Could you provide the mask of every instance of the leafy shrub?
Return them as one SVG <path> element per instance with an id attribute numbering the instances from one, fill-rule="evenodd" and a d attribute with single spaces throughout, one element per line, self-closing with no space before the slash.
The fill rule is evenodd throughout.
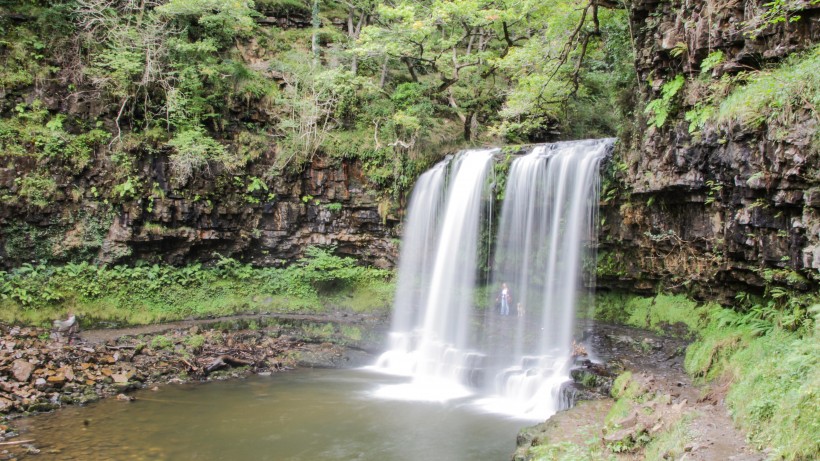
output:
<path id="1" fill-rule="evenodd" d="M 134 267 L 122 266 L 97 266 L 86 262 L 59 266 L 25 264 L 12 272 L 0 272 L 0 320 L 37 323 L 56 316 L 67 304 L 78 314 L 86 318 L 131 323 L 145 323 L 167 320 L 258 311 L 322 310 L 328 305 L 345 306 L 338 299 L 346 300 L 349 308 L 363 311 L 384 308 L 390 305 L 393 288 L 387 271 L 358 266 L 352 258 L 342 258 L 331 254 L 329 249 L 311 249 L 307 257 L 285 268 L 256 268 L 229 258 L 220 258 L 211 268 L 197 264 L 181 267 L 140 264 Z"/>
<path id="2" fill-rule="evenodd" d="M 19 187 L 18 196 L 24 199 L 29 204 L 39 208 L 44 208 L 53 202 L 57 191 L 57 184 L 53 178 L 41 173 L 35 173 L 20 177 L 15 180 Z"/>
<path id="3" fill-rule="evenodd" d="M 194 173 L 206 166 L 209 160 L 219 160 L 225 153 L 225 147 L 209 136 L 200 128 L 194 128 L 176 134 L 167 144 L 175 150 L 170 157 L 170 165 L 175 185 L 180 187 L 187 183 Z"/>

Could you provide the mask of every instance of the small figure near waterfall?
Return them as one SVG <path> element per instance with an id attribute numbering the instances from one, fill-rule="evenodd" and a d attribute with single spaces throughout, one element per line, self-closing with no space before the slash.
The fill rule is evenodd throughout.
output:
<path id="1" fill-rule="evenodd" d="M 519 318 L 524 317 L 525 313 L 525 309 L 521 302 L 517 303 L 517 315 Z"/>
<path id="2" fill-rule="evenodd" d="M 73 313 L 69 313 L 69 316 L 67 320 L 53 320 L 53 337 L 58 340 L 67 339 L 69 345 L 71 344 L 74 337 L 79 331 L 79 325 L 76 317 Z"/>
<path id="3" fill-rule="evenodd" d="M 500 301 L 500 315 L 504 316 L 508 316 L 510 311 L 509 307 L 511 299 L 510 293 L 506 283 L 502 283 L 502 289 L 500 294 L 496 301 Z"/>

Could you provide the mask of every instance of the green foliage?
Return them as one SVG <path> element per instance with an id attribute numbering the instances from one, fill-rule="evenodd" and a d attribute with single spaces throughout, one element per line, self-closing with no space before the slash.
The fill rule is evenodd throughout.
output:
<path id="1" fill-rule="evenodd" d="M 793 332 L 782 329 L 766 315 L 754 311 L 743 314 L 723 309 L 713 312 L 706 327 L 701 332 L 701 339 L 688 348 L 685 365 L 688 372 L 704 379 L 724 379 L 732 383 L 726 398 L 734 419 L 749 435 L 750 439 L 757 448 L 773 447 L 776 458 L 795 460 L 816 459 L 820 452 L 820 358 L 820 340 L 816 326 L 820 307 L 816 306 L 810 309 L 813 319 L 812 324 Z"/>
<path id="2" fill-rule="evenodd" d="M 736 122 L 752 127 L 767 123 L 774 123 L 779 125 L 788 126 L 794 116 L 804 110 L 808 110 L 816 114 L 816 108 L 820 103 L 820 75 L 817 71 L 820 66 L 820 47 L 816 47 L 806 53 L 790 57 L 784 64 L 773 70 L 757 72 L 748 76 L 748 82 L 733 91 L 720 105 L 716 115 L 717 122 Z"/>
<path id="3" fill-rule="evenodd" d="M 43 208 L 47 206 L 53 202 L 57 191 L 57 184 L 53 178 L 40 173 L 36 173 L 16 178 L 15 182 L 18 186 L 18 196 L 34 207 Z"/>
<path id="4" fill-rule="evenodd" d="M 710 104 L 705 104 L 699 103 L 693 108 L 685 113 L 684 119 L 690 123 L 688 129 L 689 133 L 692 134 L 703 128 L 713 117 L 716 110 L 714 106 Z"/>
<path id="5" fill-rule="evenodd" d="M 88 168 L 96 154 L 111 136 L 98 128 L 90 128 L 80 121 L 60 114 L 52 117 L 38 99 L 29 104 L 16 104 L 12 117 L 0 120 L 0 158 L 14 162 L 19 161 L 27 166 L 19 168 L 21 175 L 17 177 L 19 191 L 18 196 L 36 207 L 43 207 L 53 199 L 57 189 L 54 178 L 59 175 L 69 175 L 80 174 Z M 72 133 L 66 130 L 69 124 L 79 127 Z"/>
<path id="6" fill-rule="evenodd" d="M 0 142 L 4 155 L 39 153 L 52 173 L 81 174 L 86 168 L 109 164 L 100 154 L 116 157 L 116 177 L 98 192 L 114 203 L 144 197 L 150 189 L 137 187 L 136 159 L 142 155 L 169 155 L 172 187 L 182 188 L 199 175 L 235 175 L 259 158 L 275 158 L 275 166 L 259 174 L 267 180 L 278 174 L 299 173 L 316 155 L 361 160 L 370 186 L 393 198 L 400 198 L 441 150 L 452 150 L 497 136 L 522 140 L 613 135 L 627 106 L 620 97 L 634 82 L 627 16 L 625 10 L 587 7 L 585 15 L 571 2 L 466 1 L 378 2 L 356 0 L 345 4 L 288 0 L 169 0 L 156 3 L 123 3 L 13 4 L 7 8 L 34 20 L 15 23 L 0 19 L 4 34 L 0 44 L 0 87 L 11 90 L 40 84 L 58 73 L 69 94 L 94 94 L 106 111 L 106 126 L 41 109 L 26 114 L 25 130 L 12 123 L 12 135 L 4 137 L 6 119 L 0 119 Z M 320 21 L 313 29 L 281 29 L 256 22 L 259 17 L 282 15 Z M 355 28 L 346 31 L 338 27 L 350 13 Z M 252 204 L 263 201 L 262 194 L 251 194 Z M 36 136 L 15 136 L 28 130 Z"/>
<path id="7" fill-rule="evenodd" d="M 138 194 L 139 184 L 139 179 L 129 176 L 126 181 L 122 183 L 115 186 L 112 191 L 114 195 L 121 199 L 125 199 L 126 200 L 135 198 Z"/>
<path id="8" fill-rule="evenodd" d="M 801 17 L 799 13 L 809 5 L 814 6 L 820 4 L 820 0 L 797 1 L 783 0 L 773 0 L 763 4 L 764 11 L 743 24 L 746 26 L 745 34 L 754 40 L 765 30 L 771 26 L 783 23 L 790 23 L 799 21 Z"/>
<path id="9" fill-rule="evenodd" d="M 324 310 L 328 305 L 362 311 L 383 310 L 390 305 L 393 290 L 389 272 L 355 265 L 354 259 L 333 256 L 330 249 L 312 249 L 307 257 L 286 268 L 254 268 L 229 258 L 221 258 L 210 268 L 198 264 L 181 267 L 155 265 L 121 266 L 96 266 L 84 262 L 57 266 L 25 264 L 12 272 L 0 272 L 0 320 L 36 323 L 58 315 L 59 311 L 68 308 L 90 320 L 103 320 L 130 323 L 145 323 L 186 318 L 260 311 Z"/>
<path id="10" fill-rule="evenodd" d="M 225 147 L 210 137 L 201 129 L 196 128 L 177 133 L 167 144 L 175 150 L 170 157 L 170 165 L 176 187 L 181 187 L 193 176 L 194 172 L 207 165 L 209 159 L 216 159 L 225 154 Z"/>
<path id="11" fill-rule="evenodd" d="M 683 75 L 679 74 L 664 84 L 661 89 L 661 97 L 653 100 L 649 102 L 644 111 L 649 117 L 647 121 L 647 125 L 660 128 L 665 124 L 669 116 L 673 113 L 676 108 L 676 97 L 685 84 L 685 79 Z"/>
<path id="12" fill-rule="evenodd" d="M 270 193 L 267 185 L 264 180 L 256 176 L 252 176 L 246 188 L 245 200 L 249 203 L 258 204 L 264 200 L 265 201 L 271 200 L 276 195 Z"/>
<path id="13" fill-rule="evenodd" d="M 719 50 L 710 53 L 703 61 L 701 61 L 700 67 L 702 73 L 707 73 L 715 68 L 724 61 L 724 53 Z"/>
<path id="14" fill-rule="evenodd" d="M 173 18 L 186 25 L 194 21 L 202 28 L 206 34 L 226 39 L 230 39 L 239 36 L 249 36 L 255 29 L 254 17 L 259 16 L 253 9 L 254 5 L 253 1 L 247 0 L 172 0 L 156 9 L 159 13 L 168 17 Z"/>
<path id="15" fill-rule="evenodd" d="M 674 334 L 687 334 L 697 331 L 703 319 L 715 306 L 711 305 L 700 306 L 695 302 L 683 295 L 659 294 L 653 297 L 644 297 L 616 292 L 598 293 L 595 297 L 595 318 L 604 321 L 620 323 L 661 332 L 670 332 Z M 685 331 L 679 331 L 676 327 L 680 325 L 685 326 Z"/>
<path id="16" fill-rule="evenodd" d="M 716 198 L 721 192 L 723 188 L 723 184 L 713 180 L 707 180 L 706 185 L 708 188 L 707 198 L 704 203 L 708 205 L 715 202 Z"/>

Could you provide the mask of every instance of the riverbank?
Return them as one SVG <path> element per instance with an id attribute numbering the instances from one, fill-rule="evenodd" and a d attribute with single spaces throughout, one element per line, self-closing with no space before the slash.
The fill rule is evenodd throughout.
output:
<path id="1" fill-rule="evenodd" d="M 817 388 L 817 357 L 808 353 L 817 347 L 816 335 L 774 329 L 765 334 L 749 333 L 741 323 L 723 327 L 716 319 L 730 315 L 714 306 L 685 306 L 676 299 L 657 297 L 653 303 L 632 311 L 632 317 L 645 319 L 644 329 L 600 322 L 586 322 L 576 368 L 572 373 L 578 405 L 520 433 L 515 460 L 642 459 L 728 459 L 751 461 L 780 456 L 790 459 L 812 459 L 811 435 L 817 432 L 810 419 Z M 298 367 L 353 367 L 369 364 L 382 348 L 388 317 L 383 314 L 339 310 L 318 314 L 253 314 L 124 328 L 82 331 L 71 344 L 51 338 L 49 329 L 0 325 L 0 399 L 5 417 L 0 442 L 22 443 L 13 428 L 15 418 L 72 404 L 83 404 L 118 395 L 125 405 L 133 388 L 151 389 L 166 383 L 200 382 L 272 374 Z M 666 321 L 688 307 L 701 325 L 697 341 L 681 323 Z M 784 448 L 773 436 L 788 432 L 805 443 Z M 761 373 L 782 375 L 786 382 L 756 379 L 750 367 Z M 769 417 L 759 412 L 747 417 L 748 408 L 770 408 Z M 760 386 L 760 382 L 780 385 L 778 393 Z M 30 448 L 24 443 L 11 447 L 17 454 Z M 667 304 L 676 306 L 676 311 L 663 313 Z M 754 356 L 750 361 L 734 354 Z"/>
<path id="2" fill-rule="evenodd" d="M 0 325 L 0 411 L 7 423 L 0 425 L 0 442 L 7 443 L 17 435 L 8 420 L 73 404 L 83 405 L 110 396 L 129 402 L 128 391 L 171 383 L 199 382 L 243 377 L 252 374 L 271 374 L 298 367 L 346 367 L 363 365 L 371 359 L 368 350 L 377 349 L 383 335 L 384 316 L 346 312 L 333 312 L 322 315 L 278 315 L 262 314 L 187 321 L 122 329 L 94 330 L 83 332 L 71 339 L 56 337 L 49 329 Z"/>
<path id="3" fill-rule="evenodd" d="M 598 296 L 596 318 L 617 315 L 618 319 L 640 329 L 622 326 L 593 330 L 586 348 L 596 354 L 607 364 L 574 371 L 575 387 L 584 394 L 606 394 L 610 387 L 612 397 L 581 404 L 521 433 L 515 460 L 528 460 L 675 459 L 700 460 L 727 459 L 747 461 L 765 459 L 814 460 L 820 455 L 820 360 L 817 321 L 820 308 L 797 305 L 793 309 L 753 306 L 745 314 L 712 304 L 701 304 L 684 297 L 659 294 L 653 297 L 623 296 Z"/>
<path id="4" fill-rule="evenodd" d="M 763 454 L 757 453 L 748 445 L 743 434 L 734 427 L 724 401 L 725 389 L 696 385 L 683 369 L 689 339 L 674 336 L 657 334 L 647 330 L 613 324 L 597 323 L 589 331 L 584 347 L 599 364 L 581 358 L 573 374 L 575 391 L 589 400 L 580 400 L 575 407 L 558 413 L 545 422 L 522 430 L 518 438 L 518 447 L 513 457 L 514 461 L 553 460 L 623 460 L 664 459 L 757 461 L 764 459 Z"/>

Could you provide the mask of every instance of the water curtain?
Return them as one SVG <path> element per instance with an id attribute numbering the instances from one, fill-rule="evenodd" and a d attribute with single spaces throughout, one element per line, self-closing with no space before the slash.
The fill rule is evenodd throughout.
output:
<path id="1" fill-rule="evenodd" d="M 419 178 L 410 201 L 400 261 L 396 301 L 388 349 L 380 358 L 376 367 L 384 371 L 412 376 L 411 385 L 399 391 L 404 398 L 443 400 L 477 394 L 490 409 L 535 418 L 547 417 L 561 408 L 560 387 L 568 380 L 578 291 L 584 286 L 583 258 L 595 258 L 587 252 L 594 247 L 599 185 L 599 166 L 612 144 L 613 140 L 592 140 L 541 145 L 513 161 L 508 172 L 491 264 L 489 300 L 477 295 L 476 279 L 480 237 L 491 225 L 487 204 L 494 200 L 492 165 L 498 150 L 469 150 L 438 164 Z M 509 309 L 503 316 L 500 308 L 502 284 L 507 289 Z"/>

